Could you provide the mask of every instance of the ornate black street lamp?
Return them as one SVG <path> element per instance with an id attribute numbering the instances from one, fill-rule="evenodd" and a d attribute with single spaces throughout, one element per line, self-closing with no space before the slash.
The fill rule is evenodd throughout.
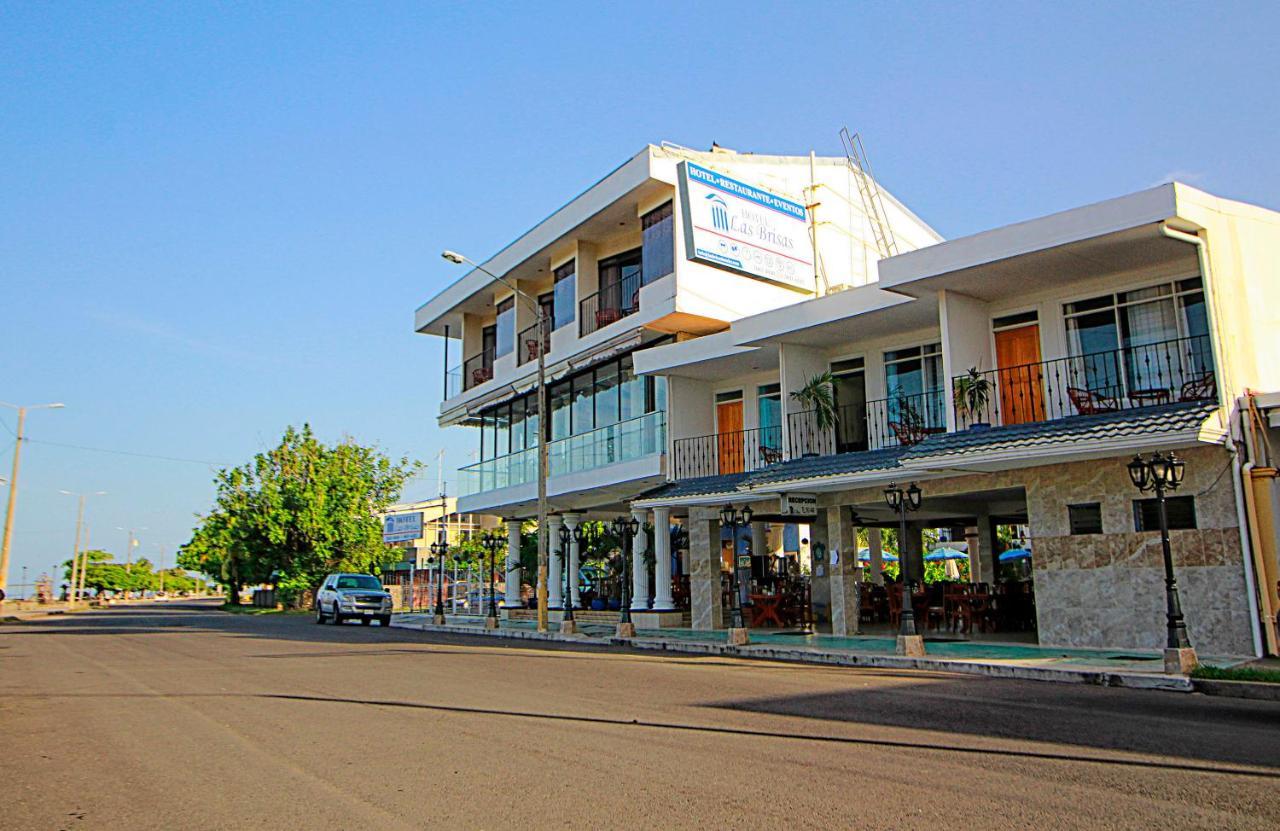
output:
<path id="1" fill-rule="evenodd" d="M 448 551 L 447 532 L 442 529 L 439 539 L 431 544 L 430 549 L 432 553 L 436 558 L 438 563 L 436 601 L 433 615 L 437 624 L 443 624 L 445 615 L 443 600 L 444 564 L 445 555 Z"/>
<path id="2" fill-rule="evenodd" d="M 494 532 L 489 532 L 484 535 L 481 543 L 489 555 L 489 598 L 487 615 L 488 619 L 487 628 L 497 628 L 498 622 L 495 582 L 495 561 L 498 551 L 506 544 L 506 540 L 500 535 Z"/>
<path id="3" fill-rule="evenodd" d="M 1167 457 L 1156 451 L 1148 460 L 1137 454 L 1127 467 L 1132 483 L 1143 493 L 1154 492 L 1158 507 L 1166 591 L 1167 649 L 1176 650 L 1191 649 L 1180 604 L 1179 594 L 1173 567 L 1166 504 L 1166 492 L 1176 490 L 1182 483 L 1185 473 L 1185 463 L 1171 452 Z"/>
<path id="4" fill-rule="evenodd" d="M 908 511 L 916 511 L 921 507 L 922 497 L 921 489 L 913 482 L 905 490 L 892 483 L 884 491 L 886 504 L 899 515 L 898 553 L 899 557 L 899 576 L 902 586 L 902 595 L 899 637 L 914 637 L 918 635 L 914 618 L 911 587 L 911 582 L 908 578 L 908 556 L 906 548 L 906 518 Z"/>
<path id="5" fill-rule="evenodd" d="M 569 623 L 574 622 L 573 607 L 573 600 L 571 592 L 571 565 L 569 557 L 569 549 L 570 541 L 574 539 L 581 540 L 580 528 L 571 529 L 566 525 L 561 525 L 559 532 L 561 547 L 561 560 L 564 573 L 563 621 Z"/>
<path id="6" fill-rule="evenodd" d="M 750 525 L 753 512 L 748 505 L 738 512 L 730 505 L 725 505 L 720 512 L 721 526 L 731 528 L 731 543 L 732 559 L 730 575 L 731 597 L 731 628 L 738 629 L 745 629 L 742 613 L 738 574 L 738 528 Z"/>
<path id="7" fill-rule="evenodd" d="M 633 517 L 618 516 L 612 523 L 613 534 L 622 538 L 623 548 L 623 582 L 619 626 L 632 624 L 630 608 L 631 598 L 630 592 L 631 582 L 631 559 L 634 535 L 639 531 L 639 522 Z"/>

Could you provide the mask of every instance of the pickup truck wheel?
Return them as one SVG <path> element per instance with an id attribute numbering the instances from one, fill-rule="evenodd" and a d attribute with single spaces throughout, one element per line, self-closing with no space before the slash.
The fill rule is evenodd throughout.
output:
<path id="1" fill-rule="evenodd" d="M 331 621 L 333 625 L 340 625 L 343 621 L 343 617 L 339 610 L 338 604 L 334 602 L 332 609 Z"/>
<path id="2" fill-rule="evenodd" d="M 391 620 L 391 615 L 383 615 L 379 617 L 380 626 L 385 627 L 389 627 Z"/>
<path id="3" fill-rule="evenodd" d="M 371 624 L 372 618 L 366 616 L 361 618 L 361 625 L 367 626 Z"/>
<path id="4" fill-rule="evenodd" d="M 325 617 L 322 605 L 318 603 L 316 605 L 316 611 L 315 624 L 325 624 Z"/>

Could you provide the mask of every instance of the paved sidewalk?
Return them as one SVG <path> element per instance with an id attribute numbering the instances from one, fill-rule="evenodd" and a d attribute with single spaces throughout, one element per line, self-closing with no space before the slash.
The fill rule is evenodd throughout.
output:
<path id="1" fill-rule="evenodd" d="M 392 624 L 427 631 L 447 631 L 501 637 L 608 645 L 626 644 L 636 648 L 704 654 L 718 654 L 824 664 L 931 670 L 1061 682 L 1162 689 L 1189 692 L 1193 689 L 1188 678 L 1164 674 L 1161 654 L 1153 651 L 1076 649 L 975 641 L 926 640 L 927 656 L 921 659 L 896 655 L 893 637 L 839 637 L 752 629 L 750 645 L 742 647 L 727 646 L 725 631 L 696 631 L 688 629 L 637 630 L 636 639 L 618 640 L 611 625 L 580 624 L 581 635 L 566 636 L 554 631 L 539 634 L 534 623 L 527 621 L 502 621 L 499 630 L 484 630 L 482 616 L 449 616 L 446 626 L 434 626 L 428 614 L 396 614 Z M 1201 657 L 1206 664 L 1229 665 L 1239 663 L 1241 659 Z"/>

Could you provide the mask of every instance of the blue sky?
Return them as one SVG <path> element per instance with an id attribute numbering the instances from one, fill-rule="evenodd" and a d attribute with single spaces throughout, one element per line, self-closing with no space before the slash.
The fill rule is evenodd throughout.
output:
<path id="1" fill-rule="evenodd" d="M 412 332 L 412 310 L 459 274 L 437 255 L 445 247 L 485 258 L 643 146 L 661 140 L 779 153 L 836 152 L 842 124 L 861 131 L 884 185 L 945 236 L 957 236 L 1147 187 L 1174 177 L 1222 195 L 1280 208 L 1277 7 L 1273 4 L 864 4 L 717 4 L 109 4 L 0 3 L 0 401 L 65 401 L 66 410 L 31 414 L 27 434 L 34 440 L 193 460 L 150 459 L 32 442 L 25 447 L 11 584 L 68 556 L 74 533 L 74 501 L 57 490 L 109 491 L 89 504 L 90 543 L 122 552 L 127 527 L 142 527 L 142 553 L 172 555 L 212 496 L 210 463 L 240 463 L 303 420 L 330 441 L 346 434 L 432 463 L 443 445 L 449 470 L 467 462 L 471 438 L 434 427 L 440 387 L 441 344 Z M 0 464 L 8 476 L 13 413 L 0 411 Z M 435 491 L 434 467 L 406 495 Z"/>

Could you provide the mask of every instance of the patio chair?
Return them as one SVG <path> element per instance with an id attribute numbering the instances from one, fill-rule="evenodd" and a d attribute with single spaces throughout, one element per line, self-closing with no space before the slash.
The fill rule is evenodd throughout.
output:
<path id="1" fill-rule="evenodd" d="M 473 369 L 472 380 L 472 386 L 477 386 L 493 378 L 493 371 L 492 367 L 480 367 Z"/>
<path id="2" fill-rule="evenodd" d="M 780 449 L 765 446 L 760 449 L 763 464 L 766 466 L 777 463 L 782 461 L 782 453 Z"/>
<path id="3" fill-rule="evenodd" d="M 1216 377 L 1214 371 L 1208 371 L 1198 378 L 1188 381 L 1182 385 L 1178 400 L 1182 402 L 1208 400 L 1216 397 Z"/>
<path id="4" fill-rule="evenodd" d="M 1091 390 L 1074 387 L 1068 387 L 1067 392 L 1070 399 L 1079 414 L 1088 415 L 1119 411 L 1121 407 L 1119 401 L 1113 396 L 1105 395 Z"/>

